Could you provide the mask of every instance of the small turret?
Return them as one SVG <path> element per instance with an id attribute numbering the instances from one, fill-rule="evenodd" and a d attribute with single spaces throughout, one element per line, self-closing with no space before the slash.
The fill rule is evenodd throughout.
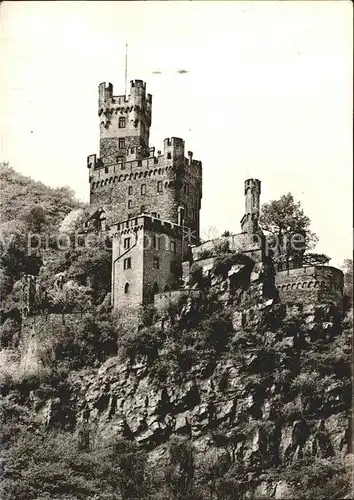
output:
<path id="1" fill-rule="evenodd" d="M 242 232 L 253 233 L 257 232 L 259 228 L 258 225 L 258 221 L 260 213 L 260 203 L 261 185 L 261 181 L 257 179 L 247 179 L 244 184 L 245 204 L 245 214 L 241 221 L 241 228 Z"/>
<path id="2" fill-rule="evenodd" d="M 113 98 L 113 84 L 109 82 L 109 83 L 104 82 L 99 85 L 98 90 L 99 88 L 99 105 L 102 104 L 106 103 Z"/>

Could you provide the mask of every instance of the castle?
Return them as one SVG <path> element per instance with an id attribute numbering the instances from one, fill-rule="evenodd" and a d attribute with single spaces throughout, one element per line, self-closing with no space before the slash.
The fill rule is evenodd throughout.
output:
<path id="1" fill-rule="evenodd" d="M 163 299 L 170 298 L 180 291 L 188 280 L 192 262 L 198 262 L 205 273 L 211 266 L 204 257 L 207 252 L 212 253 L 216 240 L 200 244 L 200 213 L 202 194 L 202 163 L 194 158 L 190 150 L 185 157 L 185 142 L 180 138 L 173 137 L 164 139 L 163 152 L 149 145 L 152 107 L 152 96 L 146 93 L 146 83 L 140 80 L 130 81 L 130 95 L 114 95 L 112 83 L 100 83 L 98 90 L 98 114 L 100 122 L 100 155 L 92 154 L 87 157 L 87 165 L 89 174 L 91 214 L 86 223 L 101 231 L 108 231 L 112 238 L 112 305 L 114 311 L 136 310 L 140 306 L 152 303 L 158 304 Z M 329 266 L 303 266 L 301 252 L 296 267 L 278 271 L 275 276 L 274 285 L 280 299 L 285 302 L 303 302 L 310 299 L 318 302 L 325 299 L 339 302 L 343 289 L 343 275 L 341 271 Z M 262 267 L 267 259 L 265 238 L 259 225 L 261 182 L 257 179 L 246 179 L 244 187 L 245 213 L 240 222 L 241 233 L 224 237 L 229 251 L 247 255 Z"/>

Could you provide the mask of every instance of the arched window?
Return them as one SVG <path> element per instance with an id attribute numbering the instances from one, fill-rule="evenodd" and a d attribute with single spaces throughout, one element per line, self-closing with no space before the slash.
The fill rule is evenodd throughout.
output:
<path id="1" fill-rule="evenodd" d="M 153 294 L 157 294 L 159 292 L 159 288 L 157 283 L 155 282 L 152 288 L 152 292 Z"/>
<path id="2" fill-rule="evenodd" d="M 163 184 L 162 181 L 158 181 L 157 186 L 157 190 L 158 192 L 162 192 L 163 188 Z"/>
<path id="3" fill-rule="evenodd" d="M 141 187 L 141 194 L 144 195 L 146 194 L 146 184 L 142 184 Z"/>
<path id="4" fill-rule="evenodd" d="M 124 293 L 128 293 L 129 291 L 129 283 L 126 283 L 124 287 Z"/>

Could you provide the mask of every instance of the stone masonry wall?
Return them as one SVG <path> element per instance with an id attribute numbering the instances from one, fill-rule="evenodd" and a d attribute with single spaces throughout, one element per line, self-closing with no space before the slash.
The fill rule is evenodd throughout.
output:
<path id="1" fill-rule="evenodd" d="M 129 309 L 133 309 L 153 300 L 153 294 L 176 286 L 181 274 L 182 249 L 181 244 L 181 228 L 146 215 L 138 218 L 117 224 L 116 231 L 113 235 L 112 256 L 112 273 L 113 309 L 123 311 Z M 131 258 L 131 267 L 124 270 L 124 259 Z M 124 248 L 126 238 L 130 238 L 129 248 Z M 128 291 L 124 288 L 129 285 Z M 158 258 L 158 265 L 155 264 Z"/>
<path id="2" fill-rule="evenodd" d="M 210 240 L 198 246 L 191 248 L 192 252 L 193 260 L 197 260 L 200 259 L 204 252 L 209 252 L 216 255 L 215 250 L 221 245 L 228 243 L 228 249 L 233 252 L 247 253 L 248 252 L 252 253 L 251 258 L 256 261 L 261 261 L 263 253 L 263 236 L 259 234 L 238 233 L 238 234 L 222 237 Z"/>
<path id="3" fill-rule="evenodd" d="M 290 303 L 300 302 L 307 303 L 311 302 L 316 303 L 324 303 L 328 301 L 340 302 L 343 294 L 343 273 L 339 269 L 329 266 L 310 266 L 295 269 L 291 269 L 277 272 L 275 280 L 275 285 L 278 291 L 281 302 Z"/>

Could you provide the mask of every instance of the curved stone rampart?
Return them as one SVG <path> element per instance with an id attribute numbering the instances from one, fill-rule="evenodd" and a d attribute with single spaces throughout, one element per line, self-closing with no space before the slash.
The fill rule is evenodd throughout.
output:
<path id="1" fill-rule="evenodd" d="M 280 301 L 286 303 L 307 303 L 312 302 L 319 303 L 331 301 L 336 303 L 340 302 L 343 294 L 343 274 L 341 270 L 330 266 L 308 266 L 304 267 L 286 270 L 277 272 L 275 279 L 275 285 L 279 294 Z"/>

